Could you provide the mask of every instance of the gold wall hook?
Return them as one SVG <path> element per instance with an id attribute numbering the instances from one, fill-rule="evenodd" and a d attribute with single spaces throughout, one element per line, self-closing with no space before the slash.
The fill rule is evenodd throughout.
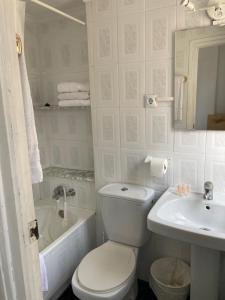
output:
<path id="1" fill-rule="evenodd" d="M 18 55 L 21 55 L 22 53 L 22 42 L 21 38 L 19 34 L 16 34 L 16 48 Z"/>

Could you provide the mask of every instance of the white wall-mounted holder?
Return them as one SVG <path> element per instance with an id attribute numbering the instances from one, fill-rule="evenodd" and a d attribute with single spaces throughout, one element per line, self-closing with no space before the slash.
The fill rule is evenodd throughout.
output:
<path id="1" fill-rule="evenodd" d="M 160 97 L 156 95 L 149 94 L 145 94 L 144 97 L 144 104 L 145 108 L 156 108 L 158 106 L 159 102 L 169 102 L 174 101 L 174 98 L 172 97 Z"/>
<path id="2" fill-rule="evenodd" d="M 182 0 L 181 3 L 181 5 L 185 7 L 191 11 L 195 12 L 200 11 L 207 11 L 207 13 L 212 22 L 213 25 L 221 26 L 225 26 L 225 0 L 209 0 L 208 5 L 209 6 L 203 7 L 199 7 L 195 5 L 192 1 L 188 0 Z"/>
<path id="3" fill-rule="evenodd" d="M 164 177 L 167 172 L 168 168 L 168 159 L 166 158 L 153 157 L 150 155 L 148 155 L 145 159 L 144 163 L 149 164 L 149 168 L 151 176 L 158 178 L 160 178 Z"/>

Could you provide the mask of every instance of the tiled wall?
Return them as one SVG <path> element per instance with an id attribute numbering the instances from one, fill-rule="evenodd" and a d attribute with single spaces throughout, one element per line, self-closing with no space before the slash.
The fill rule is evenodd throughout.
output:
<path id="1" fill-rule="evenodd" d="M 173 130 L 173 103 L 163 102 L 155 109 L 145 109 L 143 103 L 143 94 L 150 93 L 165 97 L 173 95 L 174 43 L 174 30 L 209 25 L 210 21 L 204 12 L 194 13 L 187 12 L 184 8 L 179 5 L 180 1 L 172 0 L 93 0 L 86 3 L 88 24 L 90 74 L 91 82 L 93 131 L 96 181 L 97 188 L 108 182 L 122 181 L 147 185 L 156 189 L 160 194 L 167 186 L 182 182 L 191 184 L 192 189 L 196 191 L 202 191 L 204 180 L 213 180 L 216 189 L 225 192 L 225 133 L 199 131 L 193 132 L 177 131 Z M 143 251 L 140 266 L 140 276 L 147 278 L 149 264 L 155 257 L 167 254 L 180 256 L 188 260 L 188 245 L 166 240 L 152 234 L 152 242 L 147 245 Z M 148 153 L 154 156 L 166 157 L 170 159 L 169 171 L 164 179 L 156 179 L 150 176 L 149 170 L 144 164 L 144 159 Z M 201 1 L 203 5 L 209 1 Z M 99 224 L 99 231 L 103 230 Z M 194 2 L 200 4 L 199 0 Z"/>
<path id="2" fill-rule="evenodd" d="M 126 0 L 109 1 L 94 0 L 87 4 L 87 11 L 89 30 L 90 70 L 92 85 L 92 116 L 93 120 L 96 174 L 97 186 L 101 186 L 105 183 L 120 180 L 129 182 L 149 185 L 161 192 L 169 185 L 184 182 L 191 184 L 193 190 L 201 191 L 203 187 L 203 181 L 209 179 L 214 181 L 216 189 L 225 189 L 219 177 L 215 178 L 219 168 L 221 174 L 223 169 L 217 165 L 224 166 L 225 140 L 225 134 L 205 131 L 191 132 L 177 131 L 173 130 L 173 103 L 163 102 L 155 109 L 145 109 L 143 103 L 143 95 L 147 93 L 156 94 L 163 97 L 173 96 L 174 31 L 185 28 L 210 25 L 210 21 L 204 12 L 195 14 L 186 11 L 174 0 L 168 1 L 138 0 L 124 1 Z M 143 163 L 146 154 L 170 158 L 170 169 L 165 179 L 157 180 L 151 177 L 149 171 Z"/>
<path id="3" fill-rule="evenodd" d="M 38 135 L 39 145 L 43 167 L 54 166 L 66 168 L 85 170 L 93 170 L 93 143 L 92 139 L 91 116 L 90 109 L 71 109 L 73 110 L 53 111 L 49 112 L 43 111 L 36 112 L 36 123 Z"/>
<path id="4" fill-rule="evenodd" d="M 25 41 L 27 65 L 33 100 L 34 104 L 42 105 L 46 103 L 57 104 L 57 92 L 56 88 L 58 83 L 64 81 L 76 81 L 85 82 L 89 81 L 87 34 L 86 27 L 61 17 L 57 17 L 50 15 L 47 20 L 38 19 L 33 15 L 26 15 L 25 37 Z M 78 110 L 80 109 L 69 109 L 71 110 L 53 111 L 49 112 L 45 111 L 41 111 L 35 112 L 36 121 L 41 158 L 43 167 L 52 166 L 88 170 L 93 170 L 93 147 L 90 109 Z M 85 18 L 85 8 L 84 4 L 80 7 L 74 8 L 73 15 L 77 15 L 80 18 Z"/>

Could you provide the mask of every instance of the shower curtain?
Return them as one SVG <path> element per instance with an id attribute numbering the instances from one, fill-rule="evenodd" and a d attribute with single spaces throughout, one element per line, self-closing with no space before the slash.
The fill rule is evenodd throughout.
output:
<path id="1" fill-rule="evenodd" d="M 24 104 L 24 109 L 26 129 L 27 134 L 28 146 L 29 157 L 32 179 L 32 183 L 40 183 L 43 179 L 43 174 L 41 165 L 40 160 L 40 155 L 38 146 L 38 142 L 36 129 L 34 115 L 33 107 L 33 103 L 31 95 L 30 87 L 28 79 L 26 64 L 24 50 L 24 37 L 25 15 L 25 10 L 26 6 L 25 2 L 18 0 L 17 3 L 16 20 L 16 24 L 17 32 L 20 36 L 23 44 L 23 48 L 22 55 L 18 56 L 19 62 L 21 81 L 22 89 Z"/>

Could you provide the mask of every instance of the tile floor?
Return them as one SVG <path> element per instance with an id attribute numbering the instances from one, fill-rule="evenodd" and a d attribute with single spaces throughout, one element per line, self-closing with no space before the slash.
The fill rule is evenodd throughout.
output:
<path id="1" fill-rule="evenodd" d="M 138 296 L 136 300 L 157 300 L 155 296 L 149 287 L 149 285 L 147 282 L 141 281 L 139 279 L 138 283 L 139 291 Z M 78 300 L 78 298 L 73 294 L 71 286 L 70 286 L 58 300 Z"/>

